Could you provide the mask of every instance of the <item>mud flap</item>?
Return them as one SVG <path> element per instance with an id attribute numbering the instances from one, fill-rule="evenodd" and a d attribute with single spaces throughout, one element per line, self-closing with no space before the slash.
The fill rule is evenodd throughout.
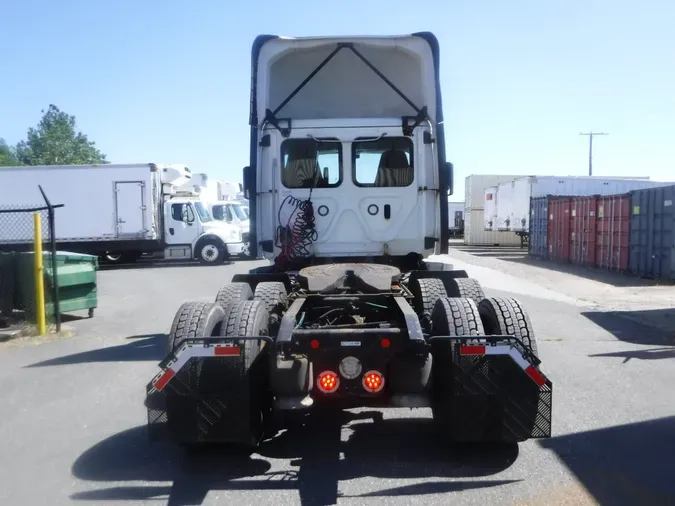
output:
<path id="1" fill-rule="evenodd" d="M 148 432 L 151 441 L 169 440 L 185 444 L 206 442 L 257 445 L 262 428 L 261 411 L 262 385 L 266 384 L 261 376 L 268 369 L 257 359 L 250 369 L 246 369 L 237 340 L 252 339 L 270 340 L 268 337 L 238 337 L 234 343 L 232 338 L 221 339 L 215 338 L 186 340 L 177 351 L 169 355 L 160 365 L 161 370 L 147 386 L 146 406 L 148 415 Z"/>
<path id="2" fill-rule="evenodd" d="M 467 344 L 466 339 L 435 337 L 430 339 L 446 341 L 433 343 L 434 355 L 434 366 L 439 368 L 433 372 L 434 383 L 433 408 L 435 418 L 454 441 L 491 441 L 520 442 L 532 438 L 546 438 L 551 436 L 552 402 L 552 382 L 533 364 L 539 360 L 530 353 L 515 338 L 508 336 L 489 336 L 493 343 Z M 494 338 L 502 338 L 505 340 L 495 342 Z"/>

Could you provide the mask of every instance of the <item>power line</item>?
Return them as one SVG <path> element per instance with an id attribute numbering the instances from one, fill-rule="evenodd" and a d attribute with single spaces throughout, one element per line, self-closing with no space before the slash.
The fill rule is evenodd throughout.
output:
<path id="1" fill-rule="evenodd" d="M 589 176 L 592 176 L 592 160 L 593 140 L 593 136 L 598 135 L 609 135 L 609 134 L 602 132 L 588 132 L 586 133 L 580 133 L 580 135 L 589 137 Z"/>

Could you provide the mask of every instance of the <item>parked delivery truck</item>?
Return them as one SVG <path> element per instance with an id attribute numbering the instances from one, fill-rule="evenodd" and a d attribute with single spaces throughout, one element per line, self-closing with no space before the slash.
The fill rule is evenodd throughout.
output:
<path id="1" fill-rule="evenodd" d="M 45 206 L 40 187 L 53 205 L 64 205 L 55 210 L 55 235 L 58 249 L 98 255 L 110 262 L 133 261 L 145 254 L 171 259 L 198 259 L 202 264 L 218 265 L 230 256 L 240 254 L 244 248 L 240 227 L 213 219 L 207 208 L 185 184 L 193 177 L 190 169 L 183 165 L 141 164 L 72 165 L 0 167 L 0 209 L 16 209 Z M 30 213 L 0 213 L 0 250 L 23 250 L 32 248 L 33 236 L 32 217 Z"/>

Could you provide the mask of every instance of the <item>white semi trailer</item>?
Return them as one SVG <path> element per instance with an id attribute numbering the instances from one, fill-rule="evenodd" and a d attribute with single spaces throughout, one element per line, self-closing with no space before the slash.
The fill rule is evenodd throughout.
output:
<path id="1" fill-rule="evenodd" d="M 53 205 L 64 205 L 55 210 L 55 236 L 58 249 L 97 255 L 110 262 L 128 262 L 149 254 L 167 259 L 197 259 L 204 264 L 220 264 L 230 256 L 240 254 L 244 247 L 239 227 L 213 219 L 207 208 L 194 193 L 184 186 L 193 178 L 190 169 L 183 165 L 141 164 L 72 165 L 0 167 L 0 209 L 19 209 L 29 207 L 44 207 L 45 203 L 40 191 L 40 186 Z M 0 249 L 9 250 L 28 249 L 32 247 L 33 233 L 30 213 L 0 213 Z"/>

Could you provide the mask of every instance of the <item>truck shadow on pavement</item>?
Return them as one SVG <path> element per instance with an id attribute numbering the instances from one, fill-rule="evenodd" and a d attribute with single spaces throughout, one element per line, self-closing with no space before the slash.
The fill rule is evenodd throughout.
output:
<path id="1" fill-rule="evenodd" d="M 131 336 L 126 338 L 129 342 L 120 345 L 104 347 L 42 361 L 25 366 L 27 368 L 68 365 L 103 362 L 161 361 L 166 355 L 168 334 L 158 333 L 143 335 Z"/>
<path id="2" fill-rule="evenodd" d="M 633 311 L 583 312 L 581 314 L 597 325 L 614 335 L 618 340 L 633 344 L 654 346 L 653 348 L 641 349 L 632 349 L 624 351 L 594 354 L 588 356 L 602 358 L 624 358 L 623 363 L 628 363 L 631 359 L 644 360 L 654 360 L 675 358 L 675 308 L 654 310 Z"/>
<path id="3" fill-rule="evenodd" d="M 612 334 L 621 341 L 633 344 L 657 346 L 665 350 L 672 349 L 675 354 L 675 307 L 666 309 L 633 311 L 596 311 L 582 312 L 581 314 L 589 320 Z M 666 358 L 668 354 L 652 355 L 648 357 L 641 351 L 625 352 L 629 354 L 635 354 L 635 358 Z M 624 356 L 619 354 L 601 354 L 596 356 Z"/>
<path id="4" fill-rule="evenodd" d="M 520 480 L 475 480 L 504 471 L 514 463 L 518 455 L 518 445 L 485 445 L 449 446 L 440 444 L 429 419 L 381 419 L 381 412 L 346 412 L 341 416 L 319 419 L 298 430 L 288 430 L 262 443 L 254 455 L 234 456 L 225 449 L 216 447 L 196 453 L 183 450 L 172 444 L 148 443 L 146 427 L 137 427 L 112 436 L 84 452 L 72 466 L 72 474 L 81 480 L 97 482 L 115 482 L 115 486 L 75 493 L 70 497 L 84 502 L 159 499 L 168 498 L 168 505 L 200 505 L 210 490 L 235 491 L 297 491 L 304 506 L 320 506 L 336 504 L 339 497 L 367 497 L 435 494 L 510 484 Z M 393 479 L 419 479 L 420 483 L 360 493 L 347 496 L 340 493 L 338 482 L 362 477 Z M 286 460 L 282 470 L 272 470 L 272 464 L 266 458 Z M 173 482 L 168 484 L 125 486 L 119 482 Z M 346 441 L 342 441 L 344 431 L 351 432 Z"/>
<path id="5" fill-rule="evenodd" d="M 660 505 L 675 504 L 675 482 L 672 478 L 673 460 L 675 453 L 675 417 L 662 418 L 562 436 L 538 442 L 542 447 L 554 451 L 562 462 L 570 469 L 599 503 L 615 506 L 650 505 Z"/>

